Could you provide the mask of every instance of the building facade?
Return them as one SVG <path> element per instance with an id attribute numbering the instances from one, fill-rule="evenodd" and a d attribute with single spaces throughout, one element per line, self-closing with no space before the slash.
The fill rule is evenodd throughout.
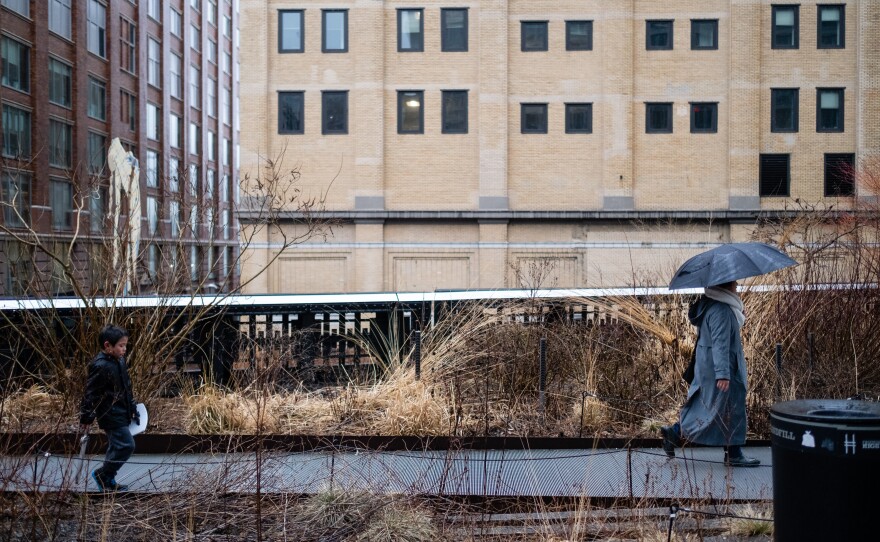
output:
<path id="1" fill-rule="evenodd" d="M 852 168 L 877 155 L 880 144 L 880 32 L 880 3 L 868 0 L 839 2 L 635 0 L 483 1 L 455 2 L 254 0 L 242 3 L 242 54 L 250 72 L 242 82 L 242 172 L 259 170 L 262 157 L 281 156 L 300 169 L 305 193 L 326 194 L 326 215 L 336 221 L 332 236 L 310 240 L 280 252 L 279 232 L 266 231 L 242 268 L 245 276 L 278 257 L 251 286 L 252 291 L 286 292 L 427 291 L 444 288 L 577 287 L 663 283 L 682 259 L 712 243 L 747 239 L 759 218 L 794 212 L 802 201 L 850 208 L 875 195 L 857 182 Z"/>
<path id="2" fill-rule="evenodd" d="M 238 86 L 237 7 L 232 0 L 1 0 L 0 5 L 0 49 L 2 53 L 2 82 L 0 86 L 2 150 L 2 194 L 3 214 L 0 295 L 66 294 L 75 291 L 75 282 L 94 292 L 119 287 L 111 269 L 115 242 L 127 230 L 137 230 L 141 241 L 134 253 L 138 263 L 126 292 L 187 291 L 216 291 L 233 287 L 238 279 L 234 273 L 238 242 L 233 211 L 237 173 L 235 150 L 238 143 L 236 110 Z M 138 160 L 139 187 L 126 189 L 120 206 L 114 206 L 107 152 L 115 139 Z"/>

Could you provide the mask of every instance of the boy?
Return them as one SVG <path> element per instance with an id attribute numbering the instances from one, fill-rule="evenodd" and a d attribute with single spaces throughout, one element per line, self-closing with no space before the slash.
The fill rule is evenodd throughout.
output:
<path id="1" fill-rule="evenodd" d="M 124 358 L 127 349 L 128 333 L 125 329 L 110 324 L 100 331 L 99 342 L 102 351 L 98 353 L 89 365 L 85 392 L 82 400 L 80 418 L 82 432 L 87 434 L 91 423 L 97 418 L 99 426 L 107 434 L 108 444 L 104 465 L 92 472 L 92 477 L 102 490 L 118 491 L 124 490 L 128 487 L 115 481 L 115 477 L 120 468 L 130 457 L 135 449 L 134 440 L 129 430 L 129 426 L 132 421 L 140 423 L 132 393 L 132 386 Z"/>

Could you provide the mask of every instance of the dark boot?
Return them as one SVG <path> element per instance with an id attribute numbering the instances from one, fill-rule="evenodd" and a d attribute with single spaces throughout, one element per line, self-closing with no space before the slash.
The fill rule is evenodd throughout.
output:
<path id="1" fill-rule="evenodd" d="M 664 451 L 668 457 L 673 458 L 675 457 L 675 448 L 680 446 L 680 433 L 679 424 L 677 423 L 670 426 L 664 426 L 659 429 L 663 438 L 662 446 Z"/>
<path id="2" fill-rule="evenodd" d="M 760 465 L 760 460 L 744 455 L 740 446 L 729 446 L 725 448 L 725 457 L 724 461 L 725 465 L 732 467 L 756 467 Z"/>

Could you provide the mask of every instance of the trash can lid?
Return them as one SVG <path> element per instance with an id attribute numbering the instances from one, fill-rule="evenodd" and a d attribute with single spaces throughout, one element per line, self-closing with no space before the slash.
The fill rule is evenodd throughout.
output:
<path id="1" fill-rule="evenodd" d="M 857 425 L 864 424 L 875 424 L 880 422 L 880 403 L 856 400 L 812 399 L 808 400 L 797 400 L 778 403 L 771 407 L 771 417 L 775 414 L 786 417 L 800 420 L 816 422 L 844 422 Z"/>

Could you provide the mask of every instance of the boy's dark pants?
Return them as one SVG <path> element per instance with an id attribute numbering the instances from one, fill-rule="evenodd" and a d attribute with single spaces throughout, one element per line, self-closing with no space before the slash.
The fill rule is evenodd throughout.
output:
<path id="1" fill-rule="evenodd" d="M 105 430 L 108 438 L 108 446 L 103 466 L 101 470 L 102 477 L 107 481 L 114 480 L 117 473 L 122 466 L 131 456 L 135 448 L 134 439 L 129 430 L 128 426 L 124 426 L 120 428 Z"/>

